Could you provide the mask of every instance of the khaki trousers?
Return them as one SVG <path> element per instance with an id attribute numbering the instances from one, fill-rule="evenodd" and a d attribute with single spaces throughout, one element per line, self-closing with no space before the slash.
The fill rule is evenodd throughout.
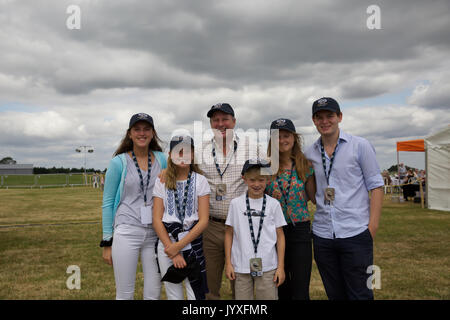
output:
<path id="1" fill-rule="evenodd" d="M 209 293 L 205 295 L 207 300 L 220 300 L 220 291 L 223 277 L 223 273 L 225 262 L 225 251 L 224 247 L 225 229 L 225 224 L 220 222 L 209 220 L 209 223 L 203 234 L 203 249 L 206 262 L 207 284 L 208 282 Z M 232 292 L 232 299 L 235 299 L 234 290 L 234 281 L 230 281 Z"/>
<path id="2" fill-rule="evenodd" d="M 257 277 L 253 277 L 249 274 L 236 273 L 235 290 L 236 300 L 278 300 L 278 290 L 276 284 L 273 280 L 276 270 L 271 270 L 273 271 L 264 272 L 262 276 Z"/>

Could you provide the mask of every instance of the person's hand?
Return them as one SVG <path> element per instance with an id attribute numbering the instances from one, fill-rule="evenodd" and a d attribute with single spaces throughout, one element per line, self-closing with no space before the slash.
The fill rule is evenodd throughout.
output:
<path id="1" fill-rule="evenodd" d="M 231 263 L 230 264 L 226 264 L 225 273 L 226 271 L 226 277 L 230 280 L 235 280 L 235 274 L 234 269 Z"/>
<path id="2" fill-rule="evenodd" d="M 166 173 L 167 169 L 162 169 L 164 170 L 161 170 L 158 176 L 159 180 L 160 178 L 161 183 L 165 183 L 166 181 Z"/>
<path id="3" fill-rule="evenodd" d="M 173 266 L 174 264 L 175 268 L 183 268 L 187 266 L 186 262 L 181 254 L 178 254 L 172 258 Z"/>
<path id="4" fill-rule="evenodd" d="M 109 247 L 103 247 L 103 250 L 102 257 L 105 263 L 112 265 L 112 248 L 111 246 Z"/>
<path id="5" fill-rule="evenodd" d="M 177 255 L 180 251 L 181 249 L 179 243 L 180 242 L 170 243 L 167 247 L 165 247 L 164 251 L 170 259 L 171 259 Z"/>
<path id="6" fill-rule="evenodd" d="M 277 268 L 274 276 L 273 280 L 276 284 L 276 287 L 279 287 L 285 280 L 285 272 L 283 268 Z"/>

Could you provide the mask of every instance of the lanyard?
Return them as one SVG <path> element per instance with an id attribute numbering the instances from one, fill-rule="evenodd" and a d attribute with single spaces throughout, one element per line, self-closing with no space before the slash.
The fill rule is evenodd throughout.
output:
<path id="1" fill-rule="evenodd" d="M 222 173 L 220 171 L 219 165 L 217 161 L 215 149 L 214 142 L 213 140 L 212 147 L 212 153 L 214 160 L 214 164 L 215 162 L 216 169 L 222 181 L 222 178 L 225 173 L 231 161 L 228 163 L 226 167 Z M 234 149 L 233 154 L 236 152 L 237 148 L 237 143 L 238 142 L 234 141 Z"/>
<path id="2" fill-rule="evenodd" d="M 251 216 L 251 211 L 249 201 L 248 191 L 246 197 L 247 215 L 249 222 L 250 231 L 251 237 L 253 243 L 255 256 L 256 256 L 257 252 L 257 248 L 260 240 L 261 232 L 263 224 L 266 204 L 266 194 L 264 194 L 263 199 L 262 209 L 261 212 L 260 221 L 257 239 L 255 241 L 255 236 L 253 226 L 253 222 Z"/>
<path id="3" fill-rule="evenodd" d="M 144 187 L 143 177 L 136 158 L 134 151 L 132 151 L 132 155 L 140 180 L 140 186 L 144 196 L 144 200 L 145 206 L 147 203 L 147 192 L 150 180 L 151 172 L 151 166 L 152 164 L 151 159 L 151 155 L 149 151 L 148 158 L 148 163 L 147 180 L 145 190 Z"/>
<path id="4" fill-rule="evenodd" d="M 180 202 L 178 196 L 178 189 L 173 191 L 174 192 L 175 202 L 177 210 L 178 216 L 183 226 L 186 210 L 186 205 L 188 196 L 188 192 L 191 180 L 191 170 L 188 175 L 187 181 L 186 185 L 184 189 L 184 194 L 182 206 L 180 206 Z"/>
<path id="5" fill-rule="evenodd" d="M 282 198 L 284 198 L 284 201 L 287 207 L 288 202 L 288 198 L 290 193 L 290 189 L 291 187 L 294 169 L 294 164 L 292 164 L 291 173 L 289 177 L 288 184 L 288 185 L 285 193 L 282 187 L 282 182 L 280 176 L 277 175 L 277 183 L 282 195 Z"/>
<path id="6" fill-rule="evenodd" d="M 329 185 L 329 179 L 331 171 L 333 164 L 334 159 L 337 147 L 339 143 L 339 142 L 337 143 L 335 148 L 330 159 L 330 166 L 328 172 L 328 174 L 326 170 L 326 159 L 324 147 L 321 139 L 320 138 L 321 154 L 323 167 L 325 175 L 327 181 L 327 185 Z"/>
<path id="7" fill-rule="evenodd" d="M 277 183 L 280 190 L 282 196 L 281 197 L 284 201 L 286 208 L 287 211 L 288 209 L 288 199 L 290 192 L 291 185 L 292 183 L 292 179 L 294 175 L 294 169 L 295 167 L 293 162 L 292 166 L 291 171 L 290 177 L 289 175 L 288 185 L 285 193 L 282 187 L 282 182 L 280 176 L 277 175 Z M 291 216 L 290 218 L 291 220 L 294 225 L 295 225 L 295 223 Z"/>

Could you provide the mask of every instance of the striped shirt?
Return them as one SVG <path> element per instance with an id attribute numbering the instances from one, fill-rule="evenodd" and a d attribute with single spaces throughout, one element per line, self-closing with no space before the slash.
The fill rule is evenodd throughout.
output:
<path id="1" fill-rule="evenodd" d="M 214 138 L 203 142 L 203 147 L 201 151 L 201 156 L 199 166 L 207 180 L 211 188 L 210 205 L 210 216 L 216 218 L 226 220 L 229 206 L 231 200 L 243 194 L 247 191 L 247 186 L 242 179 L 241 172 L 244 164 L 246 160 L 258 157 L 261 148 L 253 141 L 246 136 L 242 137 L 238 137 L 235 132 L 233 140 L 237 145 L 236 152 L 233 152 L 233 145 L 227 152 L 225 158 L 220 147 L 216 142 Z M 217 185 L 226 184 L 226 194 L 222 200 L 216 200 Z M 217 161 L 220 171 L 224 175 L 221 177 L 218 173 L 212 152 L 213 145 L 214 145 Z"/>

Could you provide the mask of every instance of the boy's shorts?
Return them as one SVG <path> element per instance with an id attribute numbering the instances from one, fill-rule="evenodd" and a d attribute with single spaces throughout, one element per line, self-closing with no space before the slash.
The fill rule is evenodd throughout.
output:
<path id="1" fill-rule="evenodd" d="M 235 273 L 236 277 L 235 284 L 235 296 L 236 300 L 278 300 L 278 289 L 275 282 L 273 280 L 276 270 L 264 272 L 262 276 L 257 277 L 253 277 L 249 274 Z"/>

